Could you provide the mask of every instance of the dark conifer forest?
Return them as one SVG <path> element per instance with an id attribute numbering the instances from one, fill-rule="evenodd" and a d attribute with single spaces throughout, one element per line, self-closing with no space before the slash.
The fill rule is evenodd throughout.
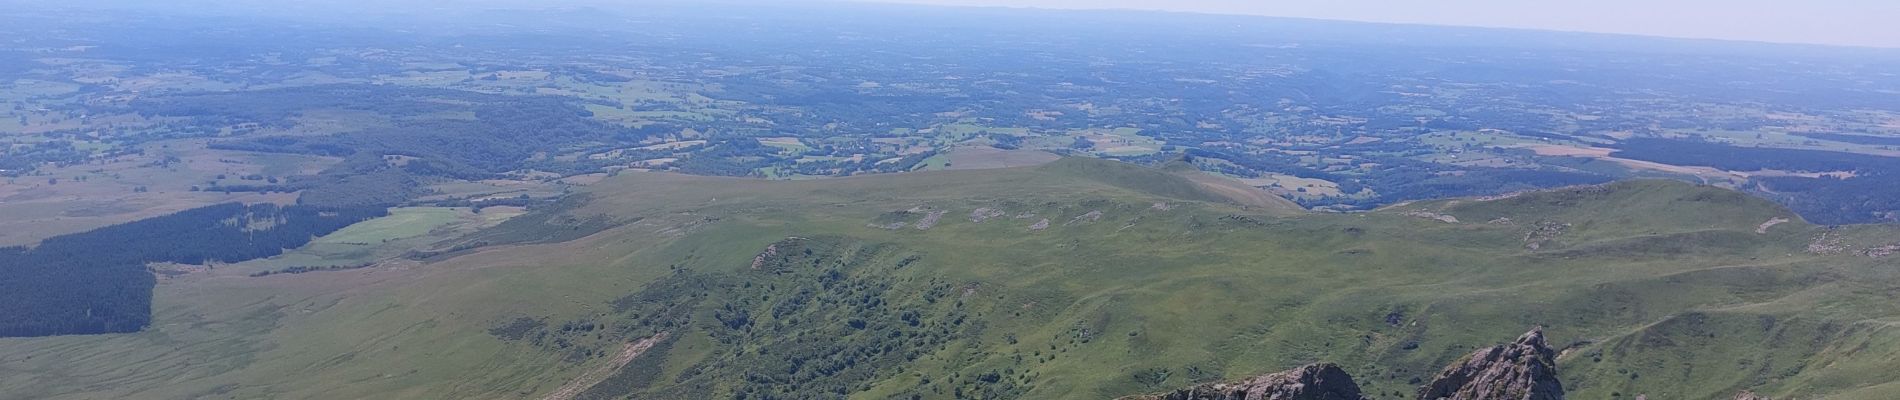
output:
<path id="1" fill-rule="evenodd" d="M 0 337 L 136 332 L 151 323 L 151 291 L 157 280 L 145 265 L 156 262 L 188 263 L 234 262 L 273 256 L 359 221 L 387 214 L 383 208 L 333 208 L 226 203 L 49 239 L 34 248 L 15 247 L 0 249 Z"/>

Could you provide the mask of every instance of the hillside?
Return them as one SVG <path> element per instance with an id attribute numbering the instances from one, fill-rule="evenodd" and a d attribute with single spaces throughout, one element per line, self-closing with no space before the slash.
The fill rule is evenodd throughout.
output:
<path id="1" fill-rule="evenodd" d="M 1336 363 L 1373 399 L 1411 398 L 1421 383 L 1464 355 L 1540 325 L 1555 349 L 1565 389 L 1574 398 L 1715 399 L 1747 390 L 1776 397 L 1870 399 L 1900 396 L 1891 360 L 1900 353 L 1899 274 L 1888 254 L 1900 232 L 1888 225 L 1832 230 L 1808 224 L 1775 204 L 1727 190 L 1668 181 L 1632 181 L 1491 198 L 1417 202 L 1359 214 L 1309 213 L 1236 199 L 1187 176 L 1094 159 L 1066 159 L 1043 166 L 785 181 L 626 172 L 589 187 L 559 206 L 539 209 L 459 239 L 417 262 L 337 271 L 252 277 L 244 265 L 223 266 L 162 281 L 155 290 L 152 329 L 133 334 L 0 339 L 0 398 L 863 398 L 1112 398 L 1244 378 L 1319 362 Z"/>

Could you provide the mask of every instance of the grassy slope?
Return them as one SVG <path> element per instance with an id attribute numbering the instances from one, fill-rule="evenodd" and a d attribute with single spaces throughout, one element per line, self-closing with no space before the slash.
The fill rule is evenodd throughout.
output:
<path id="1" fill-rule="evenodd" d="M 1820 228 L 1795 221 L 1755 234 L 1758 223 L 1788 213 L 1770 204 L 1717 189 L 1662 182 L 1635 182 L 1497 200 L 1420 202 L 1366 214 L 1313 214 L 1227 204 L 1226 198 L 1172 175 L 1095 160 L 1065 160 L 1041 167 L 784 182 L 630 173 L 593 187 L 586 203 L 565 211 L 578 217 L 609 216 L 625 225 L 572 242 L 491 248 L 427 266 L 249 278 L 215 271 L 166 283 L 158 289 L 156 328 L 132 335 L 0 340 L 0 398 L 192 398 L 531 397 L 611 358 L 599 355 L 562 361 L 567 352 L 491 336 L 485 331 L 519 317 L 599 321 L 616 328 L 574 337 L 576 345 L 605 347 L 648 330 L 607 305 L 678 271 L 724 277 L 735 286 L 707 293 L 768 294 L 740 282 L 804 285 L 796 276 L 765 276 L 748 268 L 762 248 L 789 237 L 836 237 L 854 249 L 869 246 L 920 258 L 901 270 L 885 255 L 846 273 L 851 282 L 889 284 L 882 296 L 895 307 L 921 307 L 929 326 L 959 315 L 982 329 L 961 328 L 924 356 L 851 387 L 856 398 L 908 394 L 941 399 L 961 390 L 997 390 L 1038 398 L 1098 398 L 1184 385 L 1191 379 L 1246 376 L 1319 360 L 1343 363 L 1381 398 L 1411 391 L 1411 381 L 1475 347 L 1510 338 L 1531 325 L 1547 325 L 1554 342 L 1575 344 L 1562 359 L 1566 382 L 1581 399 L 1647 393 L 1658 398 L 1712 398 L 1747 388 L 1778 395 L 1888 398 L 1900 392 L 1892 360 L 1898 350 L 1893 261 L 1848 255 L 1809 255 L 1804 248 Z M 731 352 L 709 306 L 629 370 L 729 392 L 755 355 Z M 801 337 L 753 337 L 745 348 L 776 349 L 810 339 L 854 342 L 865 339 L 822 329 L 834 320 L 789 323 L 761 317 L 759 325 L 791 326 Z M 871 222 L 918 221 L 918 207 L 949 211 L 932 230 L 867 228 Z M 1525 249 L 1525 234 L 1546 219 L 1571 226 L 1537 251 Z M 917 305 L 938 282 L 962 290 L 955 307 Z M 1842 233 L 1852 242 L 1892 241 L 1893 228 L 1871 226 Z M 978 224 L 967 217 L 978 206 L 1010 213 Z M 1418 210 L 1454 215 L 1456 224 L 1407 215 Z M 1007 372 L 997 384 L 977 379 L 993 370 Z M 680 378 L 697 367 L 717 380 Z M 1046 231 L 1027 228 L 1044 217 L 1053 222 Z M 1100 210 L 1100 221 L 1077 218 Z"/>
<path id="2" fill-rule="evenodd" d="M 461 216 L 455 209 L 438 207 L 410 207 L 392 209 L 389 216 L 356 224 L 318 239 L 317 243 L 337 244 L 358 243 L 377 243 L 423 235 L 436 228 L 456 221 Z"/>

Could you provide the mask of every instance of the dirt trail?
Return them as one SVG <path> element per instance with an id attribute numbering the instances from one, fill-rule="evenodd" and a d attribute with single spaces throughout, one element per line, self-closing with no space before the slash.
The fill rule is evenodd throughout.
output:
<path id="1" fill-rule="evenodd" d="M 1787 218 L 1775 217 L 1759 225 L 1755 232 L 1758 234 L 1766 234 L 1770 228 L 1783 223 L 1792 222 Z"/>
<path id="2" fill-rule="evenodd" d="M 657 335 L 624 345 L 621 352 L 612 359 L 609 364 L 583 373 L 577 377 L 548 395 L 541 400 L 571 400 L 579 394 L 609 377 L 637 357 L 666 337 L 668 333 L 662 332 Z"/>

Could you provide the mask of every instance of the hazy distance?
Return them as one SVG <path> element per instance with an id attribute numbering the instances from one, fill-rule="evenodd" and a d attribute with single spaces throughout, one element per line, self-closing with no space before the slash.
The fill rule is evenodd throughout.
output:
<path id="1" fill-rule="evenodd" d="M 1893 18 L 1900 15 L 1900 2 L 1885 0 L 1662 0 L 1531 1 L 1511 0 L 1354 0 L 1314 1 L 1191 0 L 865 0 L 879 2 L 950 5 L 1028 7 L 1070 9 L 1127 9 L 1257 15 L 1374 22 L 1536 29 L 1751 41 L 1882 47 L 1900 47 L 1900 24 L 1893 24 Z"/>

